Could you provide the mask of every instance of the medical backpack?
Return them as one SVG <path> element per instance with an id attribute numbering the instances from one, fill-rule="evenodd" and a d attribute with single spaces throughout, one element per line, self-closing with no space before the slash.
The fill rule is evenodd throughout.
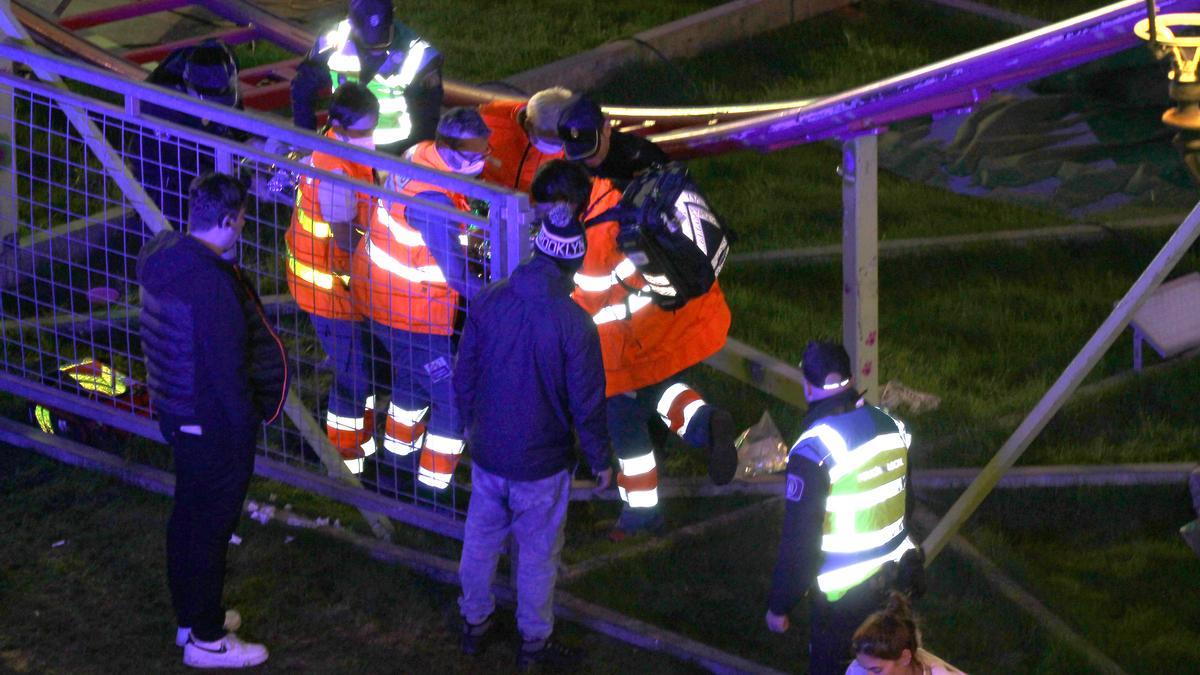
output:
<path id="1" fill-rule="evenodd" d="M 617 241 L 618 246 L 630 261 L 634 263 L 647 283 L 640 289 L 629 289 L 648 295 L 656 305 L 666 310 L 677 310 L 694 298 L 704 295 L 712 286 L 724 265 L 735 235 L 714 213 L 682 163 L 672 162 L 653 167 L 637 177 L 623 190 L 620 203 L 591 221 L 616 220 L 620 226 Z"/>

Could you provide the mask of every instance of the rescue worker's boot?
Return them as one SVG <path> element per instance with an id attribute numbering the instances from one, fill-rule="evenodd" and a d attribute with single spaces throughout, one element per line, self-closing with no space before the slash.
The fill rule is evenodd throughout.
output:
<path id="1" fill-rule="evenodd" d="M 431 433 L 427 433 L 425 443 L 420 454 L 420 465 L 418 471 L 418 480 L 421 484 L 439 491 L 445 490 L 449 485 L 464 448 L 464 441 Z"/>
<path id="2" fill-rule="evenodd" d="M 737 456 L 735 444 L 736 433 L 732 416 L 725 410 L 705 402 L 697 391 L 682 383 L 676 383 L 666 388 L 656 404 L 656 409 L 661 419 L 670 431 L 678 435 L 689 445 L 707 450 L 710 479 L 717 485 L 725 485 L 733 479 L 737 466 Z"/>
<path id="3" fill-rule="evenodd" d="M 661 512 L 657 507 L 651 508 L 633 508 L 626 506 L 619 517 L 616 524 L 609 535 L 609 539 L 614 542 L 620 542 L 630 537 L 645 534 L 653 536 L 661 532 L 665 526 L 665 522 Z"/>

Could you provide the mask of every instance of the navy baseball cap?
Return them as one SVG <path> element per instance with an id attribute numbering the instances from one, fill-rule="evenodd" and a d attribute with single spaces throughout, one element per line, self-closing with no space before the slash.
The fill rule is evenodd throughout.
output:
<path id="1" fill-rule="evenodd" d="M 349 7 L 349 20 L 364 45 L 372 47 L 385 47 L 391 43 L 394 18 L 394 9 L 391 0 L 351 0 Z"/>
<path id="2" fill-rule="evenodd" d="M 606 122 L 600 107 L 584 95 L 577 95 L 564 107 L 557 124 L 557 134 L 564 144 L 564 156 L 570 160 L 580 160 L 594 156 L 599 149 L 601 129 Z"/>

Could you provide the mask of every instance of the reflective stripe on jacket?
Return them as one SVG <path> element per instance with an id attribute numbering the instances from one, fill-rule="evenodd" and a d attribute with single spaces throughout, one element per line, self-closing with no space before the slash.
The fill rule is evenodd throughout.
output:
<path id="1" fill-rule="evenodd" d="M 450 335 L 453 331 L 458 295 L 451 289 L 442 270 L 426 245 L 421 233 L 409 225 L 406 216 L 406 205 L 399 202 L 378 203 L 372 210 L 367 234 L 358 245 L 353 257 L 353 294 L 357 307 L 372 320 L 390 327 L 416 333 Z M 431 192 L 443 193 L 462 211 L 470 210 L 466 198 L 437 185 L 393 175 L 387 185 L 406 197 Z M 416 164 L 448 172 L 448 167 L 438 153 L 433 141 L 424 141 L 410 148 L 404 158 Z"/>
<path id="2" fill-rule="evenodd" d="M 411 135 L 413 124 L 404 94 L 420 73 L 438 58 L 439 54 L 429 43 L 418 37 L 413 37 L 404 44 L 392 43 L 386 60 L 366 85 L 379 101 L 380 107 L 379 122 L 373 135 L 376 145 L 386 145 L 405 140 Z M 320 54 L 331 52 L 328 64 L 333 90 L 348 81 L 359 81 L 361 68 L 355 44 L 352 39 L 349 19 L 345 19 L 319 39 L 316 50 Z"/>
<path id="3" fill-rule="evenodd" d="M 709 357 L 721 349 L 727 337 L 731 316 L 719 284 L 715 283 L 707 293 L 674 312 L 665 311 L 653 304 L 649 297 L 630 292 L 626 287 L 641 288 L 646 282 L 617 246 L 618 223 L 607 220 L 587 229 L 588 248 L 581 269 L 575 276 L 576 288 L 572 296 L 593 318 L 600 335 L 609 397 L 655 384 Z M 621 194 L 608 179 L 595 178 L 586 220 L 619 203 Z"/>
<path id="4" fill-rule="evenodd" d="M 479 112 L 492 133 L 488 142 L 492 150 L 491 161 L 486 163 L 480 178 L 507 188 L 528 193 L 535 173 L 543 164 L 553 159 L 562 157 L 562 151 L 551 154 L 545 154 L 532 144 L 519 118 L 528 105 L 523 101 L 499 100 L 480 105 Z"/>
<path id="5" fill-rule="evenodd" d="M 853 411 L 821 419 L 799 437 L 790 452 L 819 464 L 828 472 L 831 486 L 826 501 L 822 544 L 822 561 L 816 584 L 830 601 L 836 601 L 850 589 L 874 575 L 886 562 L 899 560 L 906 551 L 917 547 L 906 531 L 905 510 L 908 436 L 901 423 L 876 407 L 866 405 Z"/>
<path id="6" fill-rule="evenodd" d="M 322 317 L 343 320 L 359 320 L 361 316 L 354 307 L 349 287 L 349 275 L 337 274 L 337 270 L 349 270 L 351 254 L 334 245 L 332 227 L 324 218 L 319 198 L 320 177 L 304 176 L 297 189 L 297 200 L 290 226 L 286 234 L 286 276 L 289 289 L 301 310 Z M 314 168 L 341 173 L 350 179 L 370 183 L 374 180 L 372 168 L 331 155 L 315 152 L 308 161 Z M 364 231 L 368 223 L 370 206 L 374 201 L 366 195 L 356 192 L 357 210 L 354 225 Z"/>

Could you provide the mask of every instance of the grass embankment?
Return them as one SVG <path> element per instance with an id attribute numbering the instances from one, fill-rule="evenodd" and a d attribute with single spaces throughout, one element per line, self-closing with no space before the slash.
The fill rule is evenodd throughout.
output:
<path id="1" fill-rule="evenodd" d="M 1050 22 L 1056 22 L 1068 19 L 1114 3 L 1103 0 L 976 0 L 980 4 L 987 5 L 1025 16 Z"/>
<path id="2" fill-rule="evenodd" d="M 0 449 L 0 618 L 0 671 L 38 673 L 187 672 L 173 643 L 174 625 L 165 581 L 164 531 L 171 500 L 10 448 Z M 226 600 L 244 615 L 244 637 L 267 642 L 273 654 L 263 672 L 366 673 L 427 672 L 510 672 L 516 656 L 511 635 L 475 662 L 460 656 L 454 627 L 456 589 L 375 561 L 359 550 L 306 531 L 295 531 L 242 519 L 240 546 L 231 546 Z M 558 630 L 566 641 L 584 648 L 586 672 L 691 672 L 683 665 L 565 624 Z"/>

